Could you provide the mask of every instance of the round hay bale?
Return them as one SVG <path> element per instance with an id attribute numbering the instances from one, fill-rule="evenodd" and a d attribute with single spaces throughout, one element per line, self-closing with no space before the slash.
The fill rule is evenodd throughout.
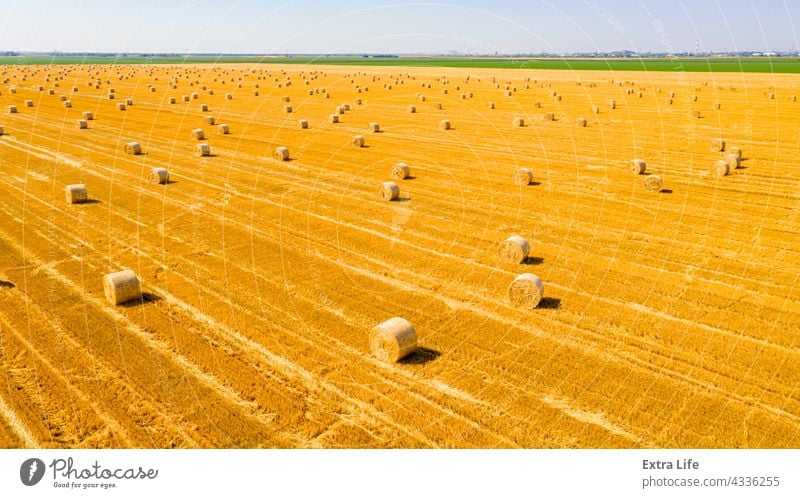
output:
<path id="1" fill-rule="evenodd" d="M 595 105 L 596 106 L 592 106 L 592 113 L 597 114 L 601 113 L 600 112 L 600 107 Z"/>
<path id="2" fill-rule="evenodd" d="M 226 101 L 227 100 L 231 100 L 233 99 L 233 95 L 229 93 L 225 94 Z"/>
<path id="3" fill-rule="evenodd" d="M 203 144 L 197 144 L 195 150 L 195 155 L 198 157 L 210 156 L 210 148 L 209 144 L 205 143 L 201 143 Z"/>
<path id="4" fill-rule="evenodd" d="M 529 257 L 530 246 L 527 240 L 517 235 L 512 235 L 502 242 L 499 245 L 497 250 L 498 256 L 503 261 L 516 264 L 522 263 Z"/>
<path id="5" fill-rule="evenodd" d="M 300 119 L 298 122 L 301 129 L 307 129 L 309 125 L 308 121 L 305 119 Z"/>
<path id="6" fill-rule="evenodd" d="M 578 127 L 585 127 L 589 124 L 588 123 L 587 119 L 583 117 L 579 117 L 576 122 Z"/>
<path id="7" fill-rule="evenodd" d="M 121 102 L 117 104 L 117 108 L 122 111 L 126 110 L 126 104 L 122 102 Z"/>
<path id="8" fill-rule="evenodd" d="M 451 129 L 451 124 L 449 120 L 441 120 L 439 123 L 439 129 L 443 130 L 447 130 Z"/>
<path id="9" fill-rule="evenodd" d="M 671 105 L 673 104 L 673 100 L 672 98 L 668 98 L 667 100 L 666 98 L 666 103 L 667 105 Z"/>
<path id="10" fill-rule="evenodd" d="M 608 103 L 609 108 L 612 109 L 616 109 L 616 101 L 614 100 L 610 100 Z"/>
<path id="11" fill-rule="evenodd" d="M 253 91 L 252 94 L 253 96 L 258 97 L 259 95 L 259 91 L 255 90 L 257 91 Z"/>
<path id="12" fill-rule="evenodd" d="M 513 120 L 513 126 L 516 127 L 523 127 L 524 125 L 524 118 L 518 117 Z"/>
<path id="13" fill-rule="evenodd" d="M 284 111 L 284 113 L 291 113 L 292 111 L 292 106 L 290 105 L 285 105 L 283 109 Z"/>
<path id="14" fill-rule="evenodd" d="M 200 105 L 200 111 L 203 112 L 208 112 L 208 108 L 209 109 L 207 104 L 204 103 Z"/>
<path id="15" fill-rule="evenodd" d="M 527 168 L 518 168 L 513 175 L 513 183 L 518 186 L 526 186 L 530 184 L 533 180 L 533 174 L 531 170 Z"/>
<path id="16" fill-rule="evenodd" d="M 149 176 L 149 182 L 155 184 L 167 184 L 169 181 L 169 174 L 167 168 L 158 167 L 152 169 Z"/>
<path id="17" fill-rule="evenodd" d="M 791 95 L 790 97 L 790 101 L 792 102 L 796 102 L 797 100 L 797 96 L 795 95 Z"/>
<path id="18" fill-rule="evenodd" d="M 407 179 L 410 175 L 410 169 L 408 165 L 404 163 L 398 163 L 393 165 L 390 172 L 390 176 L 394 179 Z"/>
<path id="19" fill-rule="evenodd" d="M 88 120 L 93 120 L 93 113 L 89 111 L 86 111 L 82 113 L 82 116 L 85 120 L 90 121 Z"/>
<path id="20" fill-rule="evenodd" d="M 28 107 L 34 107 L 34 104 L 32 100 L 25 100 L 25 106 Z"/>
<path id="21" fill-rule="evenodd" d="M 81 119 L 77 121 L 78 130 L 79 129 L 87 129 L 88 127 L 88 122 L 85 120 Z"/>
<path id="22" fill-rule="evenodd" d="M 381 184 L 378 189 L 378 196 L 381 200 L 386 201 L 391 201 L 395 200 L 399 198 L 400 190 L 398 185 L 395 182 L 389 181 Z"/>
<path id="23" fill-rule="evenodd" d="M 489 102 L 488 104 L 488 108 L 491 109 L 495 109 L 495 105 L 494 102 Z"/>
<path id="24" fill-rule="evenodd" d="M 633 174 L 637 175 L 644 174 L 646 170 L 646 161 L 639 159 L 634 159 L 629 162 L 629 169 Z"/>
<path id="25" fill-rule="evenodd" d="M 365 143 L 365 140 L 363 135 L 355 135 L 351 140 L 351 145 L 352 145 L 356 147 L 364 147 Z"/>
<path id="26" fill-rule="evenodd" d="M 410 105 L 409 107 L 408 105 L 407 111 L 410 113 L 416 113 L 416 106 L 414 105 Z"/>
<path id="27" fill-rule="evenodd" d="M 198 99 L 198 93 L 192 93 L 191 95 L 191 99 L 195 100 Z"/>
<path id="28" fill-rule="evenodd" d="M 115 94 L 113 93 L 109 93 L 107 96 L 108 99 L 110 100 L 114 100 L 115 98 Z"/>
<path id="29" fill-rule="evenodd" d="M 541 301 L 544 291 L 544 285 L 542 281 L 538 276 L 528 273 L 524 273 L 516 277 L 508 287 L 508 297 L 510 302 L 513 306 L 518 308 L 535 309 Z"/>
<path id="30" fill-rule="evenodd" d="M 9 105 L 11 106 L 8 106 L 9 113 L 13 114 L 18 112 L 17 109 L 18 108 L 14 105 Z"/>
<path id="31" fill-rule="evenodd" d="M 724 140 L 720 138 L 715 138 L 717 139 L 713 139 L 710 141 L 709 150 L 712 152 L 723 152 L 725 149 L 725 145 L 726 145 Z"/>
<path id="32" fill-rule="evenodd" d="M 698 98 L 698 96 L 697 95 L 693 95 L 691 98 L 692 103 L 693 102 L 697 102 Z"/>
<path id="33" fill-rule="evenodd" d="M 371 122 L 370 124 L 369 122 L 369 130 L 374 133 L 380 132 L 380 127 L 379 123 L 375 122 Z"/>
<path id="34" fill-rule="evenodd" d="M 126 154 L 131 155 L 137 155 L 141 154 L 142 150 L 142 149 L 141 145 L 137 142 L 130 142 L 125 145 L 124 149 Z"/>
<path id="35" fill-rule="evenodd" d="M 336 114 L 331 114 L 329 117 L 329 121 L 334 124 L 337 123 L 339 123 L 339 116 Z"/>
<path id="36" fill-rule="evenodd" d="M 230 133 L 230 128 L 228 124 L 222 124 L 218 125 L 218 134 L 221 134 L 226 135 Z"/>
<path id="37" fill-rule="evenodd" d="M 211 116 L 205 116 L 203 120 L 204 123 L 210 125 L 214 125 L 215 123 L 215 117 Z"/>
<path id="38" fill-rule="evenodd" d="M 71 108 L 72 106 L 72 105 L 71 101 L 67 100 L 63 102 L 64 107 L 67 108 Z"/>
<path id="39" fill-rule="evenodd" d="M 373 355 L 380 360 L 389 363 L 395 363 L 413 352 L 417 349 L 417 336 L 414 328 L 405 318 L 395 317 L 381 323 L 373 328 L 370 332 L 369 336 L 370 348 Z"/>
<path id="40" fill-rule="evenodd" d="M 126 99 L 126 102 L 125 102 L 127 106 L 132 106 L 133 104 L 133 100 L 129 98 L 130 99 Z"/>
<path id="41" fill-rule="evenodd" d="M 644 187 L 647 191 L 660 192 L 663 188 L 663 178 L 658 175 L 650 175 L 644 178 L 643 183 Z"/>
<path id="42" fill-rule="evenodd" d="M 85 184 L 72 184 L 65 187 L 66 199 L 67 204 L 74 204 L 86 202 L 88 200 L 88 196 L 87 189 Z"/>
<path id="43" fill-rule="evenodd" d="M 730 164 L 724 160 L 719 160 L 712 165 L 710 169 L 710 175 L 715 178 L 720 178 L 729 174 L 730 170 Z"/>
<path id="44" fill-rule="evenodd" d="M 435 103 L 433 106 L 434 109 L 437 110 L 442 110 L 442 104 L 440 103 Z"/>
<path id="45" fill-rule="evenodd" d="M 740 147 L 734 146 L 730 146 L 727 150 L 730 154 L 734 154 L 737 155 L 740 160 L 742 159 L 742 151 Z"/>
<path id="46" fill-rule="evenodd" d="M 185 95 L 181 97 L 184 102 L 189 102 L 190 100 L 190 96 L 186 95 Z"/>
<path id="47" fill-rule="evenodd" d="M 730 170 L 734 170 L 738 168 L 740 164 L 741 159 L 739 155 L 734 153 L 727 153 L 722 159 L 730 166 Z"/>
<path id="48" fill-rule="evenodd" d="M 289 152 L 289 148 L 281 146 L 276 148 L 273 153 L 273 159 L 280 161 L 288 161 L 290 156 Z"/>
<path id="49" fill-rule="evenodd" d="M 699 110 L 695 110 L 691 111 L 690 115 L 692 118 L 699 119 L 701 116 L 701 114 Z"/>
<path id="50" fill-rule="evenodd" d="M 103 286 L 106 299 L 113 305 L 117 305 L 134 300 L 141 299 L 142 295 L 141 286 L 137 275 L 131 270 L 125 270 L 108 274 L 103 277 Z"/>
<path id="51" fill-rule="evenodd" d="M 554 121 L 555 117 L 553 112 L 548 112 L 544 114 L 543 120 L 546 121 Z"/>
<path id="52" fill-rule="evenodd" d="M 204 131 L 201 129 L 193 129 L 191 133 L 191 137 L 196 140 L 202 140 L 205 138 L 204 135 Z"/>

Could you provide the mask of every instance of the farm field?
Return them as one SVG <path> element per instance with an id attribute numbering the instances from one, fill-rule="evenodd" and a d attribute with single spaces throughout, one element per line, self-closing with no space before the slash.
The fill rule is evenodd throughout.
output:
<path id="1" fill-rule="evenodd" d="M 0 68 L 0 297 L 0 446 L 73 448 L 268 447 L 313 448 L 478 447 L 482 448 L 695 447 L 797 448 L 800 443 L 800 181 L 797 78 L 778 74 L 633 72 L 279 65 L 200 64 L 196 65 L 14 65 Z M 373 326 L 391 317 L 406 317 L 416 328 L 420 349 L 396 364 L 372 357 L 368 337 Z M 137 301 L 113 307 L 104 297 L 102 276 L 128 267 L 138 273 L 145 295 Z M 507 286 L 521 273 L 536 273 L 544 282 L 544 299 L 533 311 L 511 306 Z M 530 241 L 530 257 L 520 265 L 499 260 L 497 245 L 513 234 Z M 412 177 L 399 181 L 400 199 L 387 203 L 376 192 L 399 161 L 409 165 Z M 628 165 L 637 158 L 665 181 L 661 192 L 647 191 Z M 717 179 L 711 169 L 733 146 L 743 150 L 741 166 Z M 65 186 L 85 183 L 90 202 L 66 204 Z M 534 182 L 522 187 L 512 182 L 517 168 L 531 168 Z M 147 178 L 157 166 L 169 169 L 169 184 L 152 184 Z M 141 144 L 142 155 L 127 155 L 123 149 L 131 140 Z M 288 147 L 290 161 L 273 159 L 276 147 Z M 727 151 L 711 152 L 709 143 L 724 138 Z M 83 130 L 76 125 L 87 110 L 94 115 Z M 210 156 L 194 155 L 200 142 L 209 145 Z M 355 135 L 364 136 L 364 148 L 351 145 Z"/>

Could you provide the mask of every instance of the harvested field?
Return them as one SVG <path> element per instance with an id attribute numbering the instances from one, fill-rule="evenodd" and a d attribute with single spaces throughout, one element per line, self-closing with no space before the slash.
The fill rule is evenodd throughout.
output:
<path id="1" fill-rule="evenodd" d="M 1 109 L 18 109 L 0 114 L 0 364 L 0 447 L 483 447 L 800 447 L 800 168 L 796 77 L 785 75 L 563 71 L 496 69 L 207 64 L 203 65 L 2 66 Z M 381 361 L 370 351 L 370 330 L 394 316 L 413 323 L 418 349 L 396 363 Z M 115 306 L 104 297 L 103 276 L 126 268 L 141 281 L 142 298 Z M 541 277 L 546 291 L 535 310 L 511 305 L 508 284 L 526 272 Z M 498 245 L 513 233 L 530 242 L 530 254 L 519 265 L 498 260 Z M 376 193 L 398 163 L 410 164 L 414 175 L 400 180 L 401 198 L 386 203 Z M 741 149 L 740 167 L 714 179 L 709 168 L 727 154 L 708 145 L 723 138 L 727 151 Z M 630 166 L 635 158 L 665 181 L 661 192 L 648 191 Z M 65 186 L 86 184 L 88 202 L 65 204 Z M 201 128 L 212 155 L 197 158 L 192 131 Z M 536 172 L 524 188 L 510 180 L 519 167 Z M 154 185 L 149 179 L 153 168 L 169 168 L 169 181 Z M 376 122 L 381 124 L 361 148 L 349 145 Z M 120 113 L 108 95 L 136 102 Z M 88 129 L 74 126 L 86 111 L 94 117 Z M 125 154 L 129 142 L 141 144 L 141 155 Z M 70 108 L 58 98 L 69 92 Z"/>

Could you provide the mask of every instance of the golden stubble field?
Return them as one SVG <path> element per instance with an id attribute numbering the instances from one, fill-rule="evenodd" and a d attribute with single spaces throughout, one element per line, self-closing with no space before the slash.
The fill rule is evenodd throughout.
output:
<path id="1" fill-rule="evenodd" d="M 507 70 L 210 65 L 184 66 L 10 66 L 0 69 L 0 342 L 0 447 L 797 447 L 800 442 L 800 245 L 800 179 L 798 78 L 772 75 L 517 71 Z M 398 364 L 382 363 L 369 354 L 368 330 L 393 315 L 413 322 L 422 349 Z M 113 307 L 103 297 L 102 275 L 125 268 L 136 270 L 145 291 L 144 301 Z M 511 307 L 505 291 L 516 274 L 536 273 L 545 283 L 544 301 L 532 312 Z M 708 149 L 715 137 L 743 150 L 742 166 L 721 179 L 708 173 L 723 154 Z M 531 257 L 524 265 L 502 263 L 496 245 L 513 233 L 531 241 Z M 400 201 L 383 202 L 376 191 L 396 162 L 409 164 L 413 178 L 400 181 Z M 649 192 L 627 164 L 636 157 L 665 180 L 662 193 Z M 66 205 L 64 187 L 86 183 L 90 203 Z M 147 181 L 152 167 L 169 168 L 171 183 L 157 186 Z M 519 166 L 532 169 L 534 183 L 520 188 L 511 179 Z M 195 157 L 197 127 L 203 129 L 212 156 Z M 271 153 L 279 145 L 289 148 L 291 161 L 275 161 Z M 125 155 L 124 144 L 139 141 L 143 155 Z M 334 125 L 328 119 L 344 102 L 350 106 Z M 85 110 L 94 113 L 85 130 L 76 125 Z M 365 148 L 350 145 L 354 135 L 364 135 Z M 453 129 L 438 129 L 445 118 Z"/>

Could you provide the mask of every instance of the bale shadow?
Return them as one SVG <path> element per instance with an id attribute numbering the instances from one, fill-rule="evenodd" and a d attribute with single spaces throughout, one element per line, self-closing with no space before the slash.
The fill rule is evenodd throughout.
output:
<path id="1" fill-rule="evenodd" d="M 87 205 L 98 204 L 102 203 L 102 201 L 95 199 L 88 199 L 86 200 L 74 203 L 72 204 L 75 205 Z"/>
<path id="2" fill-rule="evenodd" d="M 12 289 L 16 287 L 15 284 L 9 281 L 6 281 L 0 280 L 0 288 L 5 288 Z"/>
<path id="3" fill-rule="evenodd" d="M 561 299 L 553 297 L 543 297 L 539 303 L 538 308 L 547 309 L 559 309 L 561 305 Z"/>
<path id="4" fill-rule="evenodd" d="M 672 194 L 673 192 L 673 190 L 671 189 L 661 189 L 659 192 L 659 193 L 664 194 Z"/>
<path id="5" fill-rule="evenodd" d="M 398 363 L 416 365 L 426 364 L 441 356 L 440 352 L 429 348 L 419 347 L 412 353 L 399 361 Z"/>
<path id="6" fill-rule="evenodd" d="M 405 178 L 405 180 L 413 180 L 417 178 L 416 176 L 410 175 Z"/>
<path id="7" fill-rule="evenodd" d="M 160 301 L 163 298 L 151 293 L 143 292 L 141 298 L 132 300 L 124 303 L 120 303 L 119 307 L 120 306 L 127 308 L 130 308 L 145 304 L 156 302 Z"/>
<path id="8" fill-rule="evenodd" d="M 544 259 L 540 257 L 536 257 L 528 256 L 522 263 L 522 264 L 527 265 L 539 265 L 543 263 Z"/>

